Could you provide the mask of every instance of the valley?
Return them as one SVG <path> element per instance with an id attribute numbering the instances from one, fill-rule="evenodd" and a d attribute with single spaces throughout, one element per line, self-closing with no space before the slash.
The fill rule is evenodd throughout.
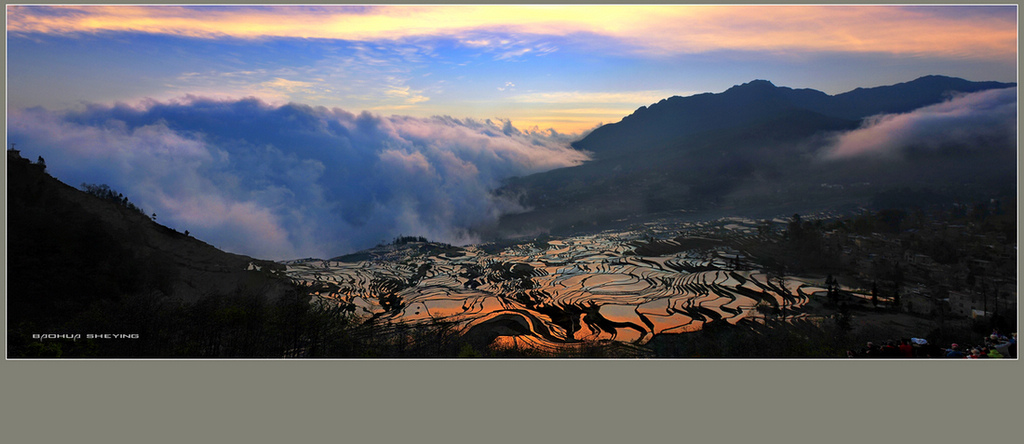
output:
<path id="1" fill-rule="evenodd" d="M 757 310 L 760 304 L 789 310 L 792 317 L 807 316 L 799 312 L 813 294 L 824 291 L 820 284 L 789 277 L 774 278 L 752 266 L 748 259 L 726 245 L 715 248 L 713 239 L 694 238 L 711 247 L 688 249 L 671 239 L 665 244 L 679 251 L 670 255 L 640 256 L 634 251 L 653 236 L 674 233 L 681 228 L 697 236 L 706 230 L 743 236 L 753 231 L 752 220 L 723 224 L 696 224 L 679 228 L 653 224 L 642 231 L 610 232 L 512 245 L 489 254 L 478 246 L 437 254 L 408 252 L 393 258 L 349 263 L 330 261 L 305 261 L 289 263 L 285 274 L 304 283 L 318 285 L 318 297 L 353 306 L 356 314 L 384 317 L 391 322 L 426 323 L 437 321 L 457 322 L 466 334 L 497 346 L 528 347 L 553 353 L 581 342 L 616 341 L 642 345 L 656 334 L 693 332 L 710 322 L 731 323 L 763 317 Z M 392 294 L 401 304 L 388 308 L 378 301 Z M 399 283 L 388 290 L 381 282 Z"/>
<path id="2" fill-rule="evenodd" d="M 669 98 L 596 130 L 571 145 L 583 163 L 504 180 L 473 195 L 488 202 L 459 207 L 459 197 L 438 192 L 432 201 L 358 207 L 399 213 L 417 232 L 367 249 L 368 239 L 334 257 L 274 261 L 222 251 L 185 230 L 165 226 L 108 186 L 84 183 L 80 192 L 49 175 L 42 155 L 34 163 L 12 148 L 7 157 L 11 245 L 8 354 L 15 357 L 590 358 L 835 358 L 850 355 L 866 342 L 911 337 L 938 343 L 955 341 L 980 343 L 988 329 L 1014 330 L 1017 316 L 1015 154 L 1009 120 L 1015 105 L 1015 85 L 928 75 L 910 82 L 834 95 L 780 87 L 759 79 L 721 93 Z M 348 244 L 336 231 L 314 229 L 343 223 L 360 233 L 387 230 L 345 206 L 324 205 L 329 217 L 302 216 L 299 205 L 290 214 L 311 224 L 290 232 L 269 231 L 279 240 L 316 235 L 323 245 Z M 977 123 L 934 129 L 949 114 L 977 113 Z M 445 226 L 440 240 L 423 237 L 425 219 Z M 83 332 L 120 340 L 60 341 Z M 414 170 L 373 170 L 397 180 Z M 467 217 L 459 212 L 486 209 L 487 217 Z M 910 119 L 897 132 L 884 125 Z M 206 220 L 193 219 L 200 231 Z"/>
<path id="3" fill-rule="evenodd" d="M 392 325 L 416 326 L 449 325 L 473 348 L 489 355 L 598 356 L 611 350 L 629 357 L 666 357 L 662 343 L 700 337 L 702 330 L 743 332 L 769 338 L 765 331 L 799 328 L 820 338 L 802 341 L 833 357 L 843 356 L 844 348 L 856 348 L 857 338 L 877 336 L 910 337 L 965 335 L 982 319 L 1004 316 L 998 325 L 1008 328 L 1016 306 L 1014 256 L 999 252 L 978 260 L 1003 263 L 984 272 L 1001 287 L 990 308 L 1004 304 L 979 319 L 952 308 L 948 291 L 975 291 L 953 277 L 938 282 L 937 277 L 958 269 L 933 262 L 905 234 L 902 239 L 877 222 L 890 216 L 861 215 L 861 227 L 854 229 L 856 218 L 819 215 L 801 222 L 780 218 L 759 221 L 736 217 L 700 222 L 661 219 L 637 225 L 628 230 L 611 230 L 566 237 L 543 237 L 525 241 L 484 244 L 462 248 L 428 242 L 397 240 L 340 260 L 304 260 L 287 262 L 286 276 L 311 289 L 322 302 L 335 305 L 358 317 Z M 772 348 L 740 349 L 724 341 L 713 357 L 756 357 Z M 690 357 L 695 348 L 668 351 L 670 357 Z M 988 232 L 988 241 L 999 241 L 1000 233 Z M 895 277 L 890 272 L 903 266 L 906 271 Z M 865 219 L 876 225 L 865 232 Z M 906 226 L 926 223 L 906 220 Z M 962 240 L 964 249 L 975 242 Z"/>

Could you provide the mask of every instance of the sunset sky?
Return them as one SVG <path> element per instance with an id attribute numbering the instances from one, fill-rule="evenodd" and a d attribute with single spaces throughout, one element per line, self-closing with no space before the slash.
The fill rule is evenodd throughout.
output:
<path id="1" fill-rule="evenodd" d="M 474 117 L 510 119 L 517 128 L 553 128 L 566 134 L 619 120 L 638 107 L 674 95 L 719 91 L 761 77 L 781 86 L 813 88 L 832 93 L 905 81 L 931 73 L 981 80 L 1015 81 L 1016 74 L 1016 6 L 929 7 L 763 6 L 608 6 L 124 6 L 8 7 L 8 106 L 62 108 L 117 101 L 168 100 L 190 95 L 223 98 L 257 97 L 270 103 L 294 102 L 390 115 Z"/>
<path id="2" fill-rule="evenodd" d="M 404 234 L 457 244 L 476 242 L 473 229 L 525 208 L 490 193 L 506 179 L 578 164 L 589 156 L 568 146 L 601 123 L 615 123 L 638 108 L 669 97 L 721 91 L 757 78 L 781 86 L 816 89 L 831 94 L 903 82 L 934 74 L 983 81 L 1017 82 L 1017 6 L 307 6 L 7 6 L 7 138 L 32 160 L 43 155 L 49 172 L 67 184 L 108 184 L 168 225 L 229 251 L 270 259 L 337 256 Z M 864 151 L 865 131 L 850 139 L 836 154 Z M 1015 110 L 1015 91 L 998 97 L 1002 109 Z"/>

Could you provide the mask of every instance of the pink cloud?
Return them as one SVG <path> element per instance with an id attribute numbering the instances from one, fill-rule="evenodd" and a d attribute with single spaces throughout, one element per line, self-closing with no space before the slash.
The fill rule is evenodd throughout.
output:
<path id="1" fill-rule="evenodd" d="M 593 34 L 617 40 L 638 51 L 671 54 L 725 50 L 858 52 L 969 57 L 1004 57 L 1016 54 L 1016 9 L 1008 7 L 971 10 L 992 12 L 984 15 L 956 14 L 952 7 L 901 7 L 889 5 L 838 6 L 834 5 L 487 5 L 387 6 L 369 9 L 348 6 L 216 8 L 167 6 L 13 6 L 8 9 L 8 32 L 54 34 L 113 32 L 155 33 L 202 38 L 308 38 L 368 41 L 423 37 L 450 37 L 459 39 L 465 46 L 501 51 L 507 58 L 528 51 L 554 51 L 546 46 L 508 49 L 509 38 L 481 38 L 480 32 L 495 31 L 525 35 L 558 36 Z"/>

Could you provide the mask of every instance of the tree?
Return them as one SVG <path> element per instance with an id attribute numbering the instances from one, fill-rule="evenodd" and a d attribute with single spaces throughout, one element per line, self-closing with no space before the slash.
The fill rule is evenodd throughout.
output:
<path id="1" fill-rule="evenodd" d="M 830 273 L 825 280 L 827 292 L 827 298 L 829 303 L 834 305 L 838 302 L 839 294 L 839 286 L 837 281 Z"/>
<path id="2" fill-rule="evenodd" d="M 876 215 L 876 218 L 881 226 L 881 228 L 891 233 L 897 233 L 901 232 L 903 222 L 906 217 L 906 212 L 895 209 L 887 209 L 879 211 Z"/>
<path id="3" fill-rule="evenodd" d="M 788 225 L 788 231 L 787 233 L 791 241 L 795 242 L 802 238 L 803 231 L 803 227 L 800 215 L 795 213 L 792 216 L 791 220 Z"/>
<path id="4" fill-rule="evenodd" d="M 780 273 L 777 277 L 777 281 L 779 289 L 780 289 L 779 294 L 782 298 L 782 302 L 780 305 L 781 317 L 784 322 L 786 318 L 786 306 L 792 295 L 790 291 L 785 284 L 785 278 L 783 273 Z"/>
<path id="5" fill-rule="evenodd" d="M 111 201 L 131 210 L 136 211 L 140 213 L 145 214 L 143 210 L 132 203 L 129 199 L 106 184 L 96 185 L 95 184 L 81 183 L 81 189 L 86 193 L 105 200 Z"/>
<path id="6" fill-rule="evenodd" d="M 981 202 L 974 205 L 970 214 L 971 218 L 977 221 L 984 221 L 987 217 L 989 213 L 988 202 Z"/>
<path id="7" fill-rule="evenodd" d="M 840 305 L 838 311 L 833 316 L 834 319 L 841 335 L 844 335 L 852 329 L 851 318 L 849 308 L 845 302 Z"/>
<path id="8" fill-rule="evenodd" d="M 871 299 L 873 306 L 877 308 L 878 304 L 878 291 L 877 282 L 873 281 L 871 291 L 872 298 Z"/>
<path id="9" fill-rule="evenodd" d="M 892 302 L 892 306 L 893 310 L 898 312 L 900 309 L 900 288 L 897 284 L 894 288 Z"/>
<path id="10" fill-rule="evenodd" d="M 765 323 L 767 324 L 769 318 L 773 313 L 773 306 L 766 299 L 762 299 L 755 305 L 755 309 L 758 313 L 762 315 Z M 767 297 L 767 295 L 764 296 Z"/>

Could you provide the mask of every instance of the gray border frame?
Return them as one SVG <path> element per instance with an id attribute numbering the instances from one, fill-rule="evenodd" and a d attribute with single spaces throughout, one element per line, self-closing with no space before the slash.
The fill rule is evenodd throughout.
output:
<path id="1" fill-rule="evenodd" d="M 215 441 L 304 442 L 319 439 L 346 442 L 455 441 L 639 441 L 656 437 L 678 442 L 710 437 L 730 443 L 745 440 L 834 442 L 894 441 L 958 443 L 1018 437 L 1018 400 L 1022 394 L 1021 360 L 981 363 L 966 361 L 693 361 L 499 361 L 191 361 L 5 361 L 0 362 L 0 434 L 6 442 L 200 442 Z M 260 3 L 223 1 L 214 3 Z"/>

